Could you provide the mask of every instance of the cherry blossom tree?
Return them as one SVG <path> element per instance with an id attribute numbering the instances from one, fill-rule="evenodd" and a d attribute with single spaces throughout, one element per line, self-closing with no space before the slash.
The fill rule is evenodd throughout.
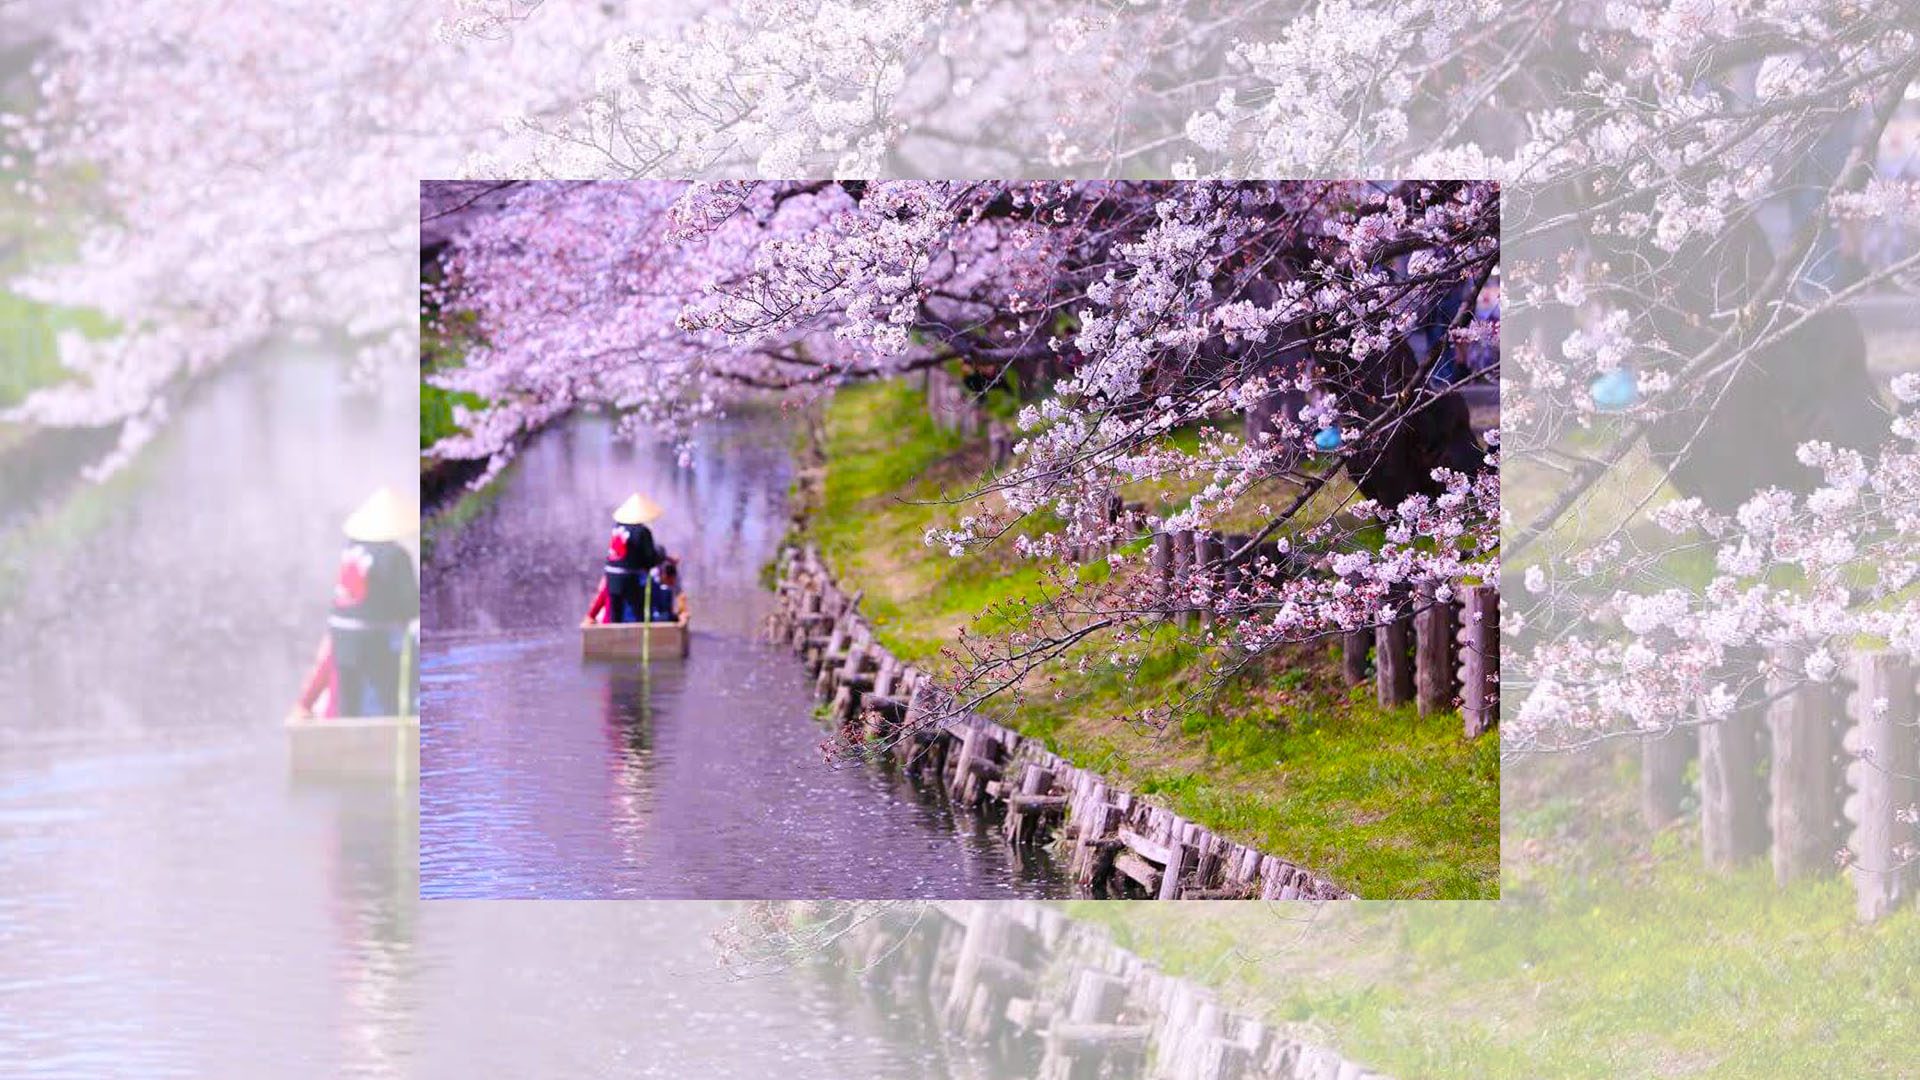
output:
<path id="1" fill-rule="evenodd" d="M 1498 189 L 1485 182 L 882 182 L 532 184 L 463 238 L 449 259 L 441 304 L 469 316 L 480 346 L 435 382 L 501 403 L 460 417 L 470 430 L 434 452 L 505 460 L 517 435 L 561 410 L 591 401 L 623 408 L 629 430 L 681 430 L 726 406 L 731 388 L 802 390 L 959 360 L 995 382 L 1024 366 L 1058 376 L 1021 413 L 1013 466 L 960 497 L 955 520 L 926 539 L 956 556 L 1000 541 L 1053 568 L 1048 600 L 1017 611 L 1023 630 L 969 655 L 968 683 L 981 696 L 1018 685 L 1028 672 L 1063 656 L 1090 663 L 1085 644 L 1099 639 L 1121 663 L 1174 605 L 1204 612 L 1236 665 L 1281 645 L 1370 625 L 1406 612 L 1419 595 L 1444 603 L 1462 578 L 1498 576 L 1498 460 L 1475 440 L 1456 392 L 1441 363 L 1480 346 L 1491 364 L 1471 377 L 1497 379 L 1497 317 L 1468 301 L 1437 325 L 1433 313 L 1451 296 L 1477 297 L 1494 276 L 1499 258 Z M 1148 531 L 1210 528 L 1230 516 L 1256 523 L 1236 561 L 1278 537 L 1287 555 L 1230 587 L 1224 564 L 1191 574 L 1178 598 L 1146 591 L 1148 554 L 1136 549 Z M 1110 493 L 1128 484 L 1193 482 L 1198 491 L 1142 519 L 1105 515 Z M 1080 583 L 1070 551 L 1130 546 L 1099 584 Z M 1301 403 L 1268 422 L 1242 427 L 1239 418 L 1276 394 Z M 1313 499 L 1341 475 L 1359 485 L 1351 498 Z M 1197 449 L 1181 449 L 1167 436 L 1183 428 L 1199 432 Z"/>
<path id="2" fill-rule="evenodd" d="M 1857 641 L 1915 654 L 1905 505 L 1912 467 L 1905 385 L 1874 369 L 1855 310 L 1868 301 L 1912 315 L 1916 187 L 1910 162 L 1888 154 L 1893 126 L 1913 123 L 1916 43 L 1911 3 L 1839 0 L 1521 5 L 1385 0 L 1229 9 L 1195 4 L 948 9 L 924 30 L 938 59 L 868 70 L 864 113 L 804 113 L 795 101 L 819 89 L 797 74 L 756 83 L 757 64 L 711 51 L 701 69 L 705 84 L 748 96 L 771 84 L 785 104 L 779 127 L 730 140 L 723 113 L 700 144 L 717 168 L 769 167 L 913 174 L 937 159 L 945 175 L 993 175 L 1020 167 L 1080 174 L 1473 176 L 1500 180 L 1506 198 L 1505 347 L 1520 361 L 1502 387 L 1508 559 L 1505 747 L 1518 754 L 1719 722 L 1765 682 L 1784 688 L 1834 678 Z M 647 175 L 658 156 L 628 153 L 617 136 L 628 127 L 670 127 L 678 55 L 668 47 L 610 55 L 599 92 L 556 128 L 532 120 L 484 163 L 507 174 L 563 161 L 597 176 Z M 773 56 L 812 33 L 756 7 L 707 21 Z"/>
<path id="3" fill-rule="evenodd" d="M 449 172 L 502 115 L 539 112 L 585 91 L 554 58 L 586 55 L 610 30 L 609 16 L 588 4 L 575 13 L 554 9 L 497 41 L 478 41 L 432 4 L 311 3 L 297 0 L 238 5 L 196 0 L 103 0 L 49 19 L 48 42 L 34 66 L 34 105 L 17 115 L 0 116 L 5 158 L 27 165 L 14 194 L 43 210 L 47 229 L 74 234 L 72 257 L 42 259 L 17 276 L 10 288 L 44 302 L 97 309 L 122 329 L 98 341 L 71 334 L 59 343 L 72 378 L 32 394 L 4 419 L 53 426 L 119 427 L 121 445 L 92 471 L 103 476 L 121 465 L 167 420 L 170 400 L 184 383 L 283 334 L 323 334 L 340 340 L 362 370 L 413 362 L 417 351 L 413 271 L 418 176 Z"/>
<path id="4" fill-rule="evenodd" d="M 1499 180 L 1505 201 L 1504 339 L 1516 359 L 1502 402 L 1509 583 L 1506 746 L 1526 752 L 1697 723 L 1779 666 L 1824 673 L 1856 639 L 1911 643 L 1913 608 L 1894 569 L 1861 587 L 1858 568 L 1908 561 L 1894 502 L 1908 448 L 1884 377 L 1865 374 L 1850 311 L 1864 300 L 1912 297 L 1915 179 L 1885 148 L 1913 108 L 1914 16 L 1909 0 L 1755 0 L 1751 3 L 1490 4 L 1476 0 L 1324 0 L 1293 5 L 1127 4 L 748 3 L 701 10 L 466 0 L 445 5 L 294 5 L 265 12 L 212 3 L 103 3 L 62 28 L 44 66 L 46 110 L 9 124 L 9 149 L 35 162 L 30 188 L 77 162 L 99 169 L 98 218 L 73 266 L 33 271 L 43 295 L 104 305 L 131 329 L 123 341 L 71 347 L 77 380 L 31 399 L 14 417 L 55 424 L 162 417 L 164 388 L 286 323 L 345 327 L 397 363 L 412 338 L 409 315 L 370 324 L 412 281 L 410 237 L 414 177 L 460 173 L 504 178 L 689 175 L 1459 176 Z M 1855 566 L 1813 576 L 1777 540 L 1843 522 L 1812 516 L 1834 499 L 1826 472 L 1850 451 L 1864 470 Z M 1731 525 L 1665 512 L 1679 533 L 1642 527 L 1676 490 Z M 1729 572 L 1675 581 L 1674 562 L 1731 544 Z M 1798 419 L 1741 412 L 1742 401 L 1826 400 Z M 1847 238 L 1866 236 L 1879 252 L 1853 266 Z M 1726 647 L 1698 643 L 1704 627 L 1733 627 Z M 1627 608 L 1680 609 L 1655 623 Z"/>

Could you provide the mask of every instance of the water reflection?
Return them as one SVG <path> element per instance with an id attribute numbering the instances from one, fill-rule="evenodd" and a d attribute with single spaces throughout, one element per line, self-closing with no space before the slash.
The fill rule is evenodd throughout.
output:
<path id="1" fill-rule="evenodd" d="M 1154 1076 L 1176 1080 L 1221 1080 L 1228 1077 L 1317 1078 L 1377 1076 L 1326 1046 L 1233 1009 L 1198 984 L 1166 975 L 1112 943 L 1105 933 L 1043 905 L 947 902 L 925 905 L 768 904 L 757 910 L 761 929 L 746 936 L 741 948 L 759 963 L 777 965 L 784 957 L 847 1000 L 847 1015 L 884 1021 L 901 1037 L 939 1050 L 930 1076 L 1077 1078 Z"/>
<path id="2" fill-rule="evenodd" d="M 36 484 L 4 492 L 9 510 L 0 552 L 0 883 L 0 1074 L 12 1076 L 405 1075 L 415 963 L 417 811 L 412 791 L 293 783 L 281 721 L 323 621 L 341 517 L 373 484 L 405 482 L 417 408 L 403 385 L 380 397 L 342 394 L 343 365 L 326 355 L 283 351 L 225 372 L 184 397 L 177 420 L 130 469 L 103 486 L 75 486 L 88 454 L 35 462 Z"/>
<path id="3" fill-rule="evenodd" d="M 771 601 L 758 576 L 786 528 L 787 430 L 775 416 L 753 416 L 717 425 L 696 444 L 691 468 L 679 468 L 667 446 L 635 447 L 614 441 L 609 420 L 587 416 L 557 427 L 533 441 L 471 521 L 434 537 L 423 575 L 422 722 L 422 890 L 428 898 L 1032 897 L 1065 895 L 1071 886 L 1044 855 L 1016 861 L 994 831 L 888 771 L 825 765 L 810 683 L 795 658 L 758 640 Z M 693 613 L 691 656 L 640 666 L 582 661 L 576 624 L 595 588 L 609 510 L 634 489 L 666 508 L 653 532 L 681 560 Z"/>
<path id="4" fill-rule="evenodd" d="M 824 944 L 778 969 L 739 979 L 718 966 L 747 907 L 712 903 L 423 902 L 419 795 L 388 780 L 294 773 L 280 722 L 323 618 L 342 514 L 411 459 L 415 403 L 403 389 L 386 398 L 342 398 L 337 365 L 324 357 L 286 355 L 228 372 L 193 396 L 168 432 L 126 477 L 0 536 L 19 586 L 0 606 L 0 1075 L 12 1077 L 121 1076 L 426 1077 L 585 1075 L 831 1078 L 1029 1076 L 1037 1063 L 1031 1032 L 973 1038 L 946 1022 L 959 923 L 925 920 L 926 944 L 892 943 L 908 922 L 876 923 L 857 962 Z M 488 688 L 505 702 L 422 747 L 430 767 L 485 769 L 504 788 L 469 821 L 431 820 L 442 860 L 472 859 L 464 887 L 512 895 L 514 866 L 557 865 L 555 839 L 594 836 L 587 884 L 644 883 L 650 868 L 672 865 L 701 887 L 751 893 L 769 881 L 877 882 L 966 895 L 1018 881 L 996 834 L 973 819 L 955 819 L 885 773 L 820 768 L 803 680 L 788 655 L 754 650 L 756 544 L 773 542 L 781 477 L 778 454 L 735 468 L 761 495 L 694 476 L 661 485 L 728 525 L 679 542 L 701 552 L 708 608 L 693 664 L 644 670 L 580 666 L 570 635 L 528 631 L 585 598 L 575 572 L 553 573 L 583 595 L 555 599 L 539 559 L 521 564 L 525 593 L 451 585 L 466 629 L 442 634 L 443 655 L 422 674 L 427 693 L 447 701 Z M 828 812 L 779 818 L 755 792 L 725 783 L 735 766 L 792 787 L 771 805 Z M 650 460 L 574 435 L 570 471 Z M 528 719 L 556 693 L 541 680 L 575 680 L 577 712 L 545 724 Z M 690 840 L 666 826 L 691 822 L 710 830 Z M 743 839 L 768 835 L 786 842 L 758 850 Z M 884 980 L 868 961 L 898 957 Z M 553 781 L 578 784 L 556 805 Z"/>
<path id="5" fill-rule="evenodd" d="M 412 1021 L 418 1010 L 419 959 L 416 942 L 420 906 L 417 900 L 417 802 L 415 790 L 376 781 L 334 781 L 324 784 L 296 781 L 296 798 L 320 810 L 333 825 L 327 856 L 328 875 L 333 886 L 326 914 L 333 941 L 339 992 L 336 1021 L 342 1075 L 377 1077 L 408 1075 L 416 1034 Z"/>

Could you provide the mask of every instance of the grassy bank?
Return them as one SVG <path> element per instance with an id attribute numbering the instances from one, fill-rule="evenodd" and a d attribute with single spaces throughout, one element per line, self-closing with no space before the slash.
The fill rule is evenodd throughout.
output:
<path id="1" fill-rule="evenodd" d="M 461 433 L 462 429 L 455 423 L 453 410 L 456 405 L 472 409 L 481 408 L 486 402 L 477 395 L 446 390 L 428 383 L 424 377 L 434 372 L 459 367 L 468 344 L 464 336 L 441 327 L 437 322 L 423 317 L 421 328 L 422 347 L 420 397 L 420 447 L 422 451 L 444 438 Z"/>
<path id="2" fill-rule="evenodd" d="M 1347 1054 L 1393 1076 L 1446 1078 L 1911 1076 L 1920 1027 L 1912 993 L 1920 981 L 1920 914 L 1911 905 L 1874 927 L 1855 923 L 1851 886 L 1833 874 L 1778 888 L 1764 860 L 1724 877 L 1702 869 L 1695 820 L 1648 838 L 1637 823 L 1629 754 L 1550 763 L 1526 779 L 1516 799 L 1527 808 L 1509 816 L 1510 867 L 1505 896 L 1499 904 L 1331 905 L 1305 924 L 1298 909 L 1261 905 L 1072 904 L 1072 914 L 1108 925 L 1122 944 L 1179 973 L 1193 975 L 1277 1020 L 1309 1023 Z"/>
<path id="3" fill-rule="evenodd" d="M 466 332 L 471 323 L 470 316 L 446 325 L 438 318 L 424 313 L 421 320 L 421 355 L 419 459 L 423 498 L 431 480 L 438 482 L 438 472 L 430 476 L 430 470 L 445 470 L 452 464 L 427 457 L 426 450 L 443 439 L 464 432 L 454 419 L 455 406 L 478 410 L 486 405 L 485 399 L 471 393 L 450 391 L 428 383 L 426 375 L 460 366 L 472 341 Z M 488 505 L 497 484 L 482 492 L 463 491 L 451 498 L 425 521 L 422 539 L 423 555 L 430 555 L 436 535 L 450 535 Z"/>
<path id="4" fill-rule="evenodd" d="M 96 338 L 109 336 L 116 331 L 113 322 L 94 311 L 50 306 L 0 290 L 0 327 L 6 328 L 0 339 L 0 350 L 8 359 L 0 368 L 0 410 L 15 405 L 32 392 L 72 377 L 58 360 L 57 339 L 61 333 L 72 331 Z"/>
<path id="5" fill-rule="evenodd" d="M 8 285 L 14 277 L 34 267 L 68 262 L 76 256 L 77 240 L 72 223 L 80 219 L 78 207 L 92 192 L 98 177 L 90 167 L 74 167 L 39 182 L 50 183 L 51 198 L 41 202 L 23 193 L 18 186 L 38 170 L 31 156 L 15 148 L 9 166 L 0 169 L 0 247 L 0 363 L 0 411 L 17 404 L 30 393 L 74 377 L 58 360 L 56 341 L 61 332 L 74 331 L 96 339 L 119 334 L 118 324 L 95 309 L 50 305 L 18 295 Z M 27 92 L 0 102 L 0 112 L 30 113 L 39 101 L 31 87 Z M 0 421 L 0 452 L 19 433 Z"/>
<path id="6" fill-rule="evenodd" d="M 11 190 L 12 175 L 0 172 L 0 236 L 9 236 L 10 243 L 0 244 L 0 329 L 0 405 L 0 411 L 15 405 L 31 393 L 74 377 L 58 360 L 57 340 L 60 334 L 73 331 L 94 339 L 110 337 L 120 332 L 117 323 L 94 309 L 51 305 L 21 296 L 6 287 L 8 280 L 21 271 L 40 263 L 62 262 L 72 257 L 72 240 L 50 222 L 50 211 L 34 206 Z M 6 424 L 0 424 L 0 450 L 6 444 Z"/>
<path id="7" fill-rule="evenodd" d="M 1463 740 L 1457 715 L 1420 718 L 1411 709 L 1383 711 L 1366 694 L 1345 692 L 1327 646 L 1303 646 L 1278 654 L 1198 703 L 1178 708 L 1169 725 L 1148 727 L 1122 718 L 1146 702 L 1179 699 L 1206 687 L 1208 660 L 1167 637 L 1139 673 L 1094 664 L 1086 674 L 1062 671 L 1051 685 L 1031 687 L 1024 704 L 1002 719 L 1067 757 L 1228 836 L 1305 864 L 1366 897 L 1484 898 L 1498 889 L 1499 764 L 1494 739 Z M 884 643 L 898 655 L 938 667 L 938 651 L 963 628 L 992 633 L 1001 626 L 972 619 L 991 604 L 1038 594 L 1040 575 L 1004 545 L 957 560 L 923 545 L 925 529 L 960 512 L 939 502 L 944 491 L 962 491 L 983 473 L 987 451 L 933 426 L 920 393 L 899 381 L 851 387 L 836 395 L 823 418 L 825 477 L 811 535 L 848 587 L 865 589 L 863 607 Z"/>
<path id="8" fill-rule="evenodd" d="M 421 548 L 423 559 L 430 558 L 438 539 L 455 535 L 487 509 L 495 503 L 517 465 L 517 461 L 509 463 L 493 481 L 477 491 L 464 490 L 424 518 L 422 522 Z"/>

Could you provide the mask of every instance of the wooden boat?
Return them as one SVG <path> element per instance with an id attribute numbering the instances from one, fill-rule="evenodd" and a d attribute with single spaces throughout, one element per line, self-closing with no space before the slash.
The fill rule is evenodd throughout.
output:
<path id="1" fill-rule="evenodd" d="M 582 656 L 589 659 L 612 660 L 638 660 L 644 658 L 683 658 L 688 655 L 690 646 L 689 615 L 683 610 L 677 622 L 601 624 L 583 621 L 581 628 Z"/>
<path id="2" fill-rule="evenodd" d="M 317 778 L 391 778 L 397 783 L 417 783 L 419 770 L 419 716 L 347 717 L 311 717 L 294 713 L 285 718 L 291 768 L 295 776 Z"/>

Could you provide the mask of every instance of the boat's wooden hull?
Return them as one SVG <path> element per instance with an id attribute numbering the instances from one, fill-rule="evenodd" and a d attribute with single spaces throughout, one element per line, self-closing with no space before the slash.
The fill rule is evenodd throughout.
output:
<path id="1" fill-rule="evenodd" d="M 581 627 L 582 656 L 591 659 L 625 660 L 683 658 L 688 655 L 690 646 L 689 620 L 685 617 L 674 623 L 587 624 Z"/>
<path id="2" fill-rule="evenodd" d="M 419 766 L 419 717 L 301 717 L 296 715 L 286 718 L 291 770 L 297 777 L 314 778 L 391 779 L 398 783 L 417 782 Z"/>

